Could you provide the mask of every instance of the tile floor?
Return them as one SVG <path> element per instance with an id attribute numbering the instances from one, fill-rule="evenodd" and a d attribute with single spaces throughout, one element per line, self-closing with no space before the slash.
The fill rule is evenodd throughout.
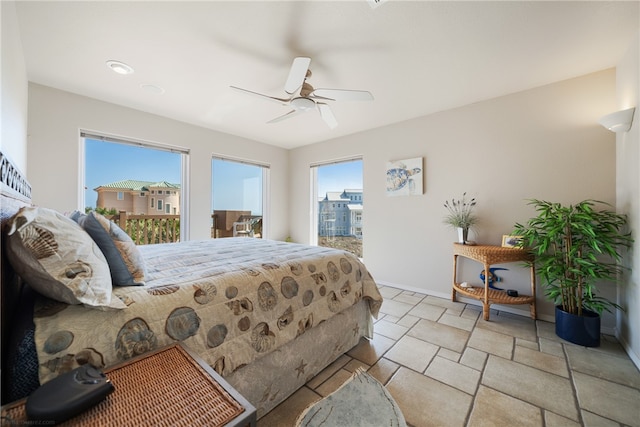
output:
<path id="1" fill-rule="evenodd" d="M 363 367 L 385 385 L 399 404 L 409 426 L 417 427 L 428 426 L 541 426 L 545 427 L 574 426 L 614 427 L 629 426 L 640 427 L 640 373 L 614 337 L 604 336 L 599 348 L 585 348 L 563 341 L 555 335 L 554 324 L 493 310 L 489 322 L 482 320 L 480 307 L 382 286 L 381 292 L 385 298 L 372 341 L 365 340 L 337 360 L 281 404 L 258 421 L 258 427 L 293 426 L 296 418 L 308 405 L 333 392 L 359 367 Z"/>

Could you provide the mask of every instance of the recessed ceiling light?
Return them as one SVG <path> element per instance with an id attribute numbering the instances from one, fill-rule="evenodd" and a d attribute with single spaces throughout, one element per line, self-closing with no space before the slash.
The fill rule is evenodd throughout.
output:
<path id="1" fill-rule="evenodd" d="M 165 91 L 163 88 L 156 85 L 150 84 L 141 84 L 140 86 L 143 90 L 156 94 L 161 95 L 165 93 Z"/>
<path id="2" fill-rule="evenodd" d="M 130 66 L 122 62 L 114 60 L 108 60 L 106 63 L 109 68 L 115 72 L 119 74 L 124 74 L 122 75 L 130 74 L 134 72 L 134 69 Z"/>

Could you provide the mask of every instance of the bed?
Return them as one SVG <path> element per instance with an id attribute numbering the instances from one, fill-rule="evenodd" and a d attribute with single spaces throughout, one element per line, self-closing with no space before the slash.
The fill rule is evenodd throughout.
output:
<path id="1" fill-rule="evenodd" d="M 103 283 L 105 274 L 114 280 L 111 288 L 93 291 L 92 300 L 67 301 L 65 295 L 47 295 L 48 290 L 28 283 L 38 282 L 32 275 L 36 267 L 22 265 L 25 254 L 14 249 L 17 230 L 33 216 L 53 215 L 52 232 L 79 224 L 72 232 L 90 232 L 83 220 L 40 208 L 20 207 L 30 205 L 28 184 L 3 155 L 2 359 L 3 403 L 25 396 L 35 387 L 83 363 L 107 367 L 179 340 L 196 352 L 257 408 L 260 418 L 364 337 L 372 337 L 372 316 L 377 316 L 382 300 L 372 277 L 357 257 L 345 251 L 262 239 L 231 238 L 140 246 L 134 249 L 137 262 L 144 266 L 142 273 L 126 259 L 130 275 L 123 286 L 117 286 L 113 271 L 100 271 L 100 260 L 90 270 Z M 21 194 L 4 181 L 5 165 L 28 192 Z M 87 259 L 108 252 L 106 248 L 91 249 L 78 258 Z M 51 236 L 62 246 L 67 234 Z M 82 275 L 82 268 L 73 268 L 72 274 Z M 89 240 L 99 243 L 92 233 Z M 95 297 L 102 301 L 94 305 Z"/>

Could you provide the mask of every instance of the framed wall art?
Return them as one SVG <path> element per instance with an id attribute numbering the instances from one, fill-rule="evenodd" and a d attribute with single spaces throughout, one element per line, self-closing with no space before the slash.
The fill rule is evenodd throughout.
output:
<path id="1" fill-rule="evenodd" d="M 423 157 L 396 161 L 391 161 L 387 163 L 386 172 L 386 192 L 387 196 L 396 196 L 419 195 L 423 194 Z"/>

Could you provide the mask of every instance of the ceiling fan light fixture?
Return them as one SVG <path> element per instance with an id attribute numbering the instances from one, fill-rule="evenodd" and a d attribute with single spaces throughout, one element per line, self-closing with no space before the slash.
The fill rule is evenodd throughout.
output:
<path id="1" fill-rule="evenodd" d="M 106 65 L 113 71 L 119 74 L 125 75 L 134 73 L 134 69 L 130 66 L 120 61 L 112 60 L 108 60 L 107 62 L 106 60 Z"/>

